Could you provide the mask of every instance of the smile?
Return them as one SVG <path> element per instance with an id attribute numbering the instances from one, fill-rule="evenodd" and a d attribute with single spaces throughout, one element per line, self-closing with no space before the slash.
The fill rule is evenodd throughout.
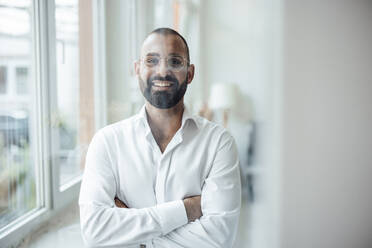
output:
<path id="1" fill-rule="evenodd" d="M 154 80 L 153 83 L 154 86 L 161 87 L 169 87 L 173 84 L 171 82 L 167 81 Z"/>

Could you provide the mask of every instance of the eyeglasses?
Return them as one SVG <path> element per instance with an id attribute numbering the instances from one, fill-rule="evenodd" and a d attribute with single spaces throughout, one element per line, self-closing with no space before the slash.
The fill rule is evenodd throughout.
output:
<path id="1" fill-rule="evenodd" d="M 161 56 L 146 56 L 142 61 L 144 62 L 145 66 L 152 69 L 158 66 L 160 63 L 162 59 L 165 59 L 166 63 L 168 69 L 173 71 L 178 72 L 184 69 L 186 66 L 188 62 L 188 60 L 181 56 L 169 56 L 164 58 L 160 57 Z"/>

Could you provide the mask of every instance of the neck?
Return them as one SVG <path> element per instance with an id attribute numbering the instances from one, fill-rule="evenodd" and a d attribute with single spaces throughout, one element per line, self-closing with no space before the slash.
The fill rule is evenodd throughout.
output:
<path id="1" fill-rule="evenodd" d="M 182 117 L 184 109 L 183 99 L 178 104 L 171 108 L 167 109 L 160 109 L 153 106 L 147 101 L 145 105 L 147 116 L 148 122 L 153 135 L 161 150 L 164 151 L 166 146 L 181 126 L 182 122 Z"/>

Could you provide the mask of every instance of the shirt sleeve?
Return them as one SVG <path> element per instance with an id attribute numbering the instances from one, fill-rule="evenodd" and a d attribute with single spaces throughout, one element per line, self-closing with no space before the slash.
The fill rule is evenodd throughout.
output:
<path id="1" fill-rule="evenodd" d="M 221 140 L 221 144 L 217 153 L 212 167 L 203 187 L 201 197 L 201 204 L 203 216 L 200 219 L 185 225 L 163 236 L 154 238 L 152 242 L 154 247 L 209 247 L 228 248 L 233 246 L 237 232 L 241 203 L 241 190 L 239 162 L 236 146 L 232 137 L 226 132 Z"/>
<path id="2" fill-rule="evenodd" d="M 168 202 L 147 208 L 137 209 L 116 207 L 114 203 L 114 198 L 116 194 L 116 183 L 112 168 L 112 165 L 106 149 L 104 138 L 100 130 L 94 137 L 88 149 L 86 160 L 86 164 L 81 187 L 79 199 L 81 231 L 84 242 L 88 247 L 129 247 L 132 245 L 138 245 L 159 236 L 167 234 L 177 228 L 187 223 L 187 217 L 185 207 L 182 200 Z"/>

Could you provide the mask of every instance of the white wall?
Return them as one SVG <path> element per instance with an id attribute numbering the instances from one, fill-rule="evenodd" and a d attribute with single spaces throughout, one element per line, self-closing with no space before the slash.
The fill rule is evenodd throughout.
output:
<path id="1" fill-rule="evenodd" d="M 347 1 L 349 0 L 309 1 L 288 0 L 284 2 L 284 61 L 282 129 L 283 135 L 282 145 L 281 190 L 281 247 L 286 248 L 363 248 L 372 247 L 372 129 L 372 1 L 362 0 Z"/>
<path id="2" fill-rule="evenodd" d="M 257 59 L 263 56 L 262 51 L 263 42 L 266 28 L 262 22 L 262 16 L 259 16 L 260 4 L 256 4 L 254 0 L 237 0 L 233 3 L 223 0 L 207 0 L 201 2 L 202 6 L 201 22 L 202 20 L 201 55 L 202 63 L 200 67 L 201 80 L 204 85 L 203 100 L 207 100 L 210 92 L 210 87 L 215 83 L 221 82 L 234 83 L 238 85 L 244 95 L 252 99 L 254 112 L 257 115 L 261 115 L 263 102 L 263 93 L 262 75 L 259 68 L 262 66 L 262 62 Z"/>

